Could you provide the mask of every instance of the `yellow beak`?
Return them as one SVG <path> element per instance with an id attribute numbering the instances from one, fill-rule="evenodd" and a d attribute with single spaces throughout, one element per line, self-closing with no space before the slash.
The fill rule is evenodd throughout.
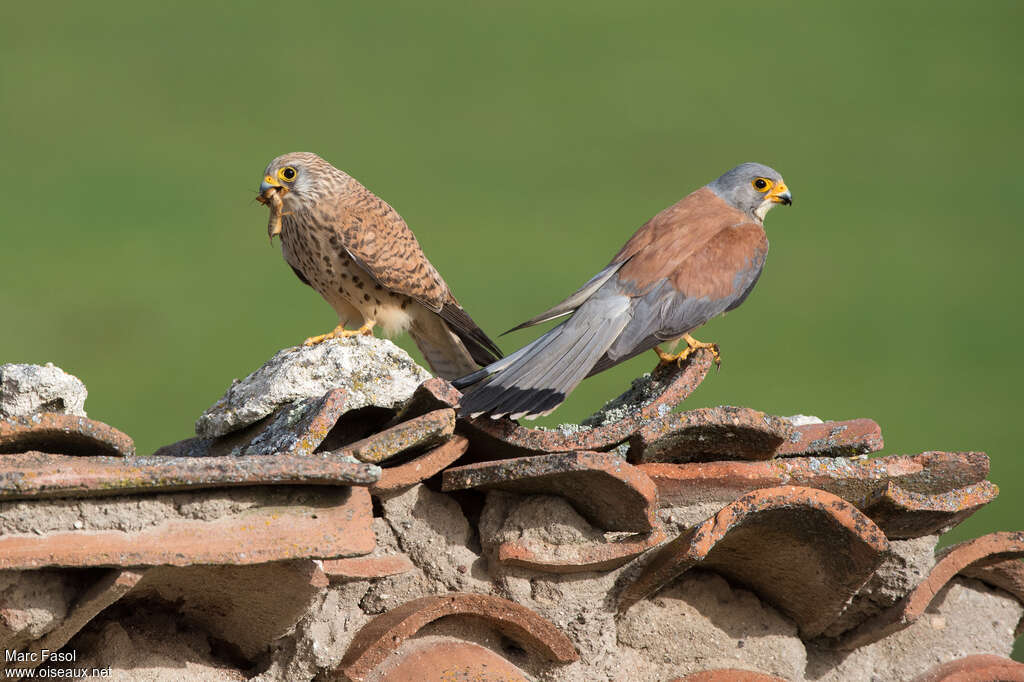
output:
<path id="1" fill-rule="evenodd" d="M 780 203 L 786 205 L 792 205 L 792 196 L 788 188 L 784 183 L 780 182 L 773 187 L 768 193 L 767 198 L 774 203 Z"/>

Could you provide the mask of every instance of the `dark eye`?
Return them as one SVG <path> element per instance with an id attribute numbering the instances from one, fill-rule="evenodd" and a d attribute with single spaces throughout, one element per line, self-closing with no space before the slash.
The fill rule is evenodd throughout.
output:
<path id="1" fill-rule="evenodd" d="M 280 178 L 286 181 L 293 181 L 297 175 L 297 171 L 292 167 L 285 167 L 279 170 L 278 174 Z"/>
<path id="2" fill-rule="evenodd" d="M 769 180 L 762 177 L 758 177 L 752 181 L 752 186 L 760 192 L 764 192 L 771 187 L 773 183 Z"/>

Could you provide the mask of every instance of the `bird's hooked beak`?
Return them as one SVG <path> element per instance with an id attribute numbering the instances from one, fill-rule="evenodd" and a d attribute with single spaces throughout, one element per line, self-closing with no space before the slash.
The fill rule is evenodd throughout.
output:
<path id="1" fill-rule="evenodd" d="M 779 182 L 770 190 L 766 198 L 774 203 L 780 203 L 787 206 L 792 204 L 792 196 L 787 186 L 783 183 Z"/>
<path id="2" fill-rule="evenodd" d="M 269 194 L 274 191 L 278 191 L 282 196 L 288 192 L 288 188 L 284 186 L 268 173 L 263 180 L 259 188 L 259 195 L 257 199 L 262 203 L 267 204 Z"/>

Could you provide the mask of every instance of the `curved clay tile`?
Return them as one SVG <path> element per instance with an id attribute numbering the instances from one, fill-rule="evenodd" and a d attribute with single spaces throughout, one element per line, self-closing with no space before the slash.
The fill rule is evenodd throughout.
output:
<path id="1" fill-rule="evenodd" d="M 847 600 L 864 584 L 881 562 L 889 544 L 881 530 L 851 504 L 825 491 L 784 485 L 747 494 L 661 548 L 620 597 L 620 613 L 693 567 L 713 570 L 748 587 L 793 619 L 804 637 L 815 637 L 837 618 Z"/>
<path id="2" fill-rule="evenodd" d="M 704 671 L 687 675 L 682 677 L 675 678 L 670 682 L 787 682 L 787 679 L 771 675 L 752 671 L 737 669 L 715 669 L 717 670 Z"/>
<path id="3" fill-rule="evenodd" d="M 529 609 L 507 600 L 488 595 L 461 593 L 452 593 L 447 595 L 422 597 L 405 603 L 373 619 L 357 632 L 340 664 L 340 670 L 353 680 L 362 681 L 405 641 L 426 625 L 446 616 L 459 615 L 482 619 L 511 639 L 549 661 L 560 664 L 569 663 L 578 660 L 579 656 L 571 641 L 554 625 Z"/>
<path id="4" fill-rule="evenodd" d="M 760 462 L 717 462 L 674 464 L 654 463 L 637 466 L 656 483 L 662 505 L 683 506 L 708 502 L 727 503 L 753 490 L 784 485 L 794 485 L 825 490 L 852 502 L 858 502 L 885 488 L 889 481 L 897 483 L 901 488 L 924 494 L 937 494 L 978 483 L 985 479 L 989 470 L 989 458 L 982 452 L 955 453 L 926 452 L 921 454 L 858 459 L 826 457 L 803 457 L 783 458 Z"/>
<path id="5" fill-rule="evenodd" d="M 460 426 L 470 438 L 474 448 L 485 454 L 487 459 L 499 459 L 580 450 L 607 450 L 625 441 L 648 421 L 663 416 L 688 397 L 703 381 L 713 361 L 713 356 L 709 351 L 701 349 L 681 369 L 672 364 L 651 373 L 648 388 L 638 397 L 632 389 L 606 405 L 606 418 L 618 417 L 615 421 L 591 428 L 587 427 L 567 432 L 526 428 L 509 419 L 492 419 L 488 417 L 461 419 Z M 621 416 L 617 415 L 620 410 L 625 413 Z M 645 380 L 639 378 L 634 384 Z M 621 403 L 624 407 L 613 407 Z"/>
<path id="6" fill-rule="evenodd" d="M 908 491 L 891 482 L 858 506 L 881 528 L 889 539 L 905 539 L 940 533 L 960 523 L 979 509 L 995 499 L 999 492 L 998 487 L 986 480 L 973 485 L 937 494 L 924 494 Z"/>
<path id="7" fill-rule="evenodd" d="M 382 467 L 380 480 L 370 486 L 371 494 L 377 495 L 399 491 L 433 476 L 452 464 L 463 455 L 468 447 L 468 439 L 461 435 L 456 434 L 447 442 L 405 463 L 389 467 Z"/>
<path id="8" fill-rule="evenodd" d="M 630 438 L 628 458 L 631 463 L 708 461 L 733 459 L 752 460 L 763 460 L 772 458 L 779 446 L 796 434 L 790 421 L 748 408 L 721 406 L 671 414 L 646 424 Z"/>
<path id="9" fill-rule="evenodd" d="M 33 451 L 64 454 L 77 456 L 90 455 L 129 456 L 135 453 L 134 441 L 127 435 L 115 428 L 103 423 L 79 416 L 50 413 L 45 413 L 26 417 L 14 417 L 0 420 L 0 454 Z"/>
<path id="10" fill-rule="evenodd" d="M 646 532 L 656 527 L 657 490 L 653 482 L 635 467 L 613 454 L 596 452 L 568 452 L 479 463 L 448 469 L 443 474 L 443 491 L 473 488 L 497 489 L 520 493 L 559 495 L 569 500 L 580 514 L 598 528 L 610 531 Z"/>
<path id="11" fill-rule="evenodd" d="M 793 438 L 780 446 L 776 453 L 778 457 L 801 456 L 818 456 L 831 457 L 860 455 L 880 451 L 884 446 L 880 425 L 870 419 L 856 419 L 852 420 L 798 426 Z"/>
<path id="12" fill-rule="evenodd" d="M 535 539 L 503 543 L 498 546 L 497 557 L 500 562 L 548 573 L 571 573 L 612 570 L 628 562 L 635 557 L 662 543 L 667 537 L 665 531 L 659 528 L 645 534 L 636 534 L 613 542 L 554 545 Z"/>
<path id="13" fill-rule="evenodd" d="M 959 571 L 961 575 L 979 580 L 989 585 L 1003 590 L 1011 594 L 1024 604 L 1024 562 L 1018 559 L 1001 559 L 993 562 L 979 561 Z M 1024 632 L 1024 618 L 1018 623 L 1015 633 L 1015 637 L 1021 636 Z"/>
<path id="14" fill-rule="evenodd" d="M 339 454 L 348 454 L 363 462 L 378 464 L 412 448 L 426 447 L 446 442 L 453 433 L 455 425 L 455 411 L 451 408 L 441 408 L 397 424 L 337 450 Z"/>
<path id="15" fill-rule="evenodd" d="M 978 654 L 942 664 L 917 678 L 912 682 L 1024 682 L 1024 664 L 1000 656 L 985 654 Z"/>
<path id="16" fill-rule="evenodd" d="M 0 500 L 81 496 L 112 496 L 182 490 L 194 490 L 245 485 L 317 484 L 352 486 L 367 486 L 381 477 L 381 470 L 377 466 L 353 461 L 347 457 L 332 455 L 305 456 L 283 455 L 272 457 L 261 455 L 238 457 L 170 457 L 158 456 L 113 458 L 107 457 L 78 457 L 32 452 L 0 457 Z"/>
<path id="17" fill-rule="evenodd" d="M 409 682 L 415 680 L 431 681 L 516 682 L 529 682 L 526 673 L 495 652 L 480 645 L 450 637 L 430 637 L 408 643 L 376 669 L 366 678 L 368 682 Z"/>
<path id="18" fill-rule="evenodd" d="M 894 632 L 904 629 L 916 621 L 922 615 L 941 589 L 955 576 L 976 563 L 984 565 L 1007 559 L 1024 557 L 1024 531 L 992 533 L 948 548 L 941 553 L 939 559 L 927 576 L 915 589 L 896 605 L 867 621 L 839 638 L 836 643 L 837 648 L 849 650 L 874 642 Z"/>
<path id="19" fill-rule="evenodd" d="M 323 573 L 331 580 L 345 581 L 350 580 L 364 580 L 401 574 L 415 569 L 415 566 L 405 553 L 378 556 L 365 556 L 326 560 L 322 560 L 321 564 Z"/>

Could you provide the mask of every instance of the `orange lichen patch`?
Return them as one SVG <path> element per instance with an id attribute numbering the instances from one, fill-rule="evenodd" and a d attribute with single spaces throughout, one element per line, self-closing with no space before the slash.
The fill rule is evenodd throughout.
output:
<path id="1" fill-rule="evenodd" d="M 942 588 L 956 575 L 976 564 L 987 565 L 1013 558 L 1024 558 L 1024 531 L 992 533 L 948 548 L 940 553 L 940 558 L 928 575 L 913 591 L 897 604 L 840 637 L 836 643 L 837 648 L 848 650 L 872 643 L 894 632 L 904 629 L 920 618 Z"/>
<path id="2" fill-rule="evenodd" d="M 779 446 L 792 437 L 795 431 L 791 423 L 784 419 L 746 408 L 728 407 L 724 406 L 693 410 L 669 415 L 646 424 L 630 438 L 629 461 L 633 463 L 706 461 L 730 459 L 763 460 L 771 458 Z"/>
<path id="3" fill-rule="evenodd" d="M 621 402 L 625 405 L 610 412 L 623 411 L 621 418 L 604 425 L 567 432 L 525 428 L 508 419 L 495 420 L 487 417 L 460 419 L 460 426 L 471 439 L 473 451 L 481 453 L 480 459 L 500 459 L 581 450 L 606 450 L 624 442 L 647 422 L 667 414 L 694 391 L 704 379 L 713 361 L 713 354 L 707 350 L 698 350 L 680 368 L 673 364 L 656 369 L 651 375 L 649 385 L 642 396 L 634 396 L 631 390 L 609 404 Z M 634 405 L 634 399 L 640 403 Z"/>
<path id="4" fill-rule="evenodd" d="M 140 531 L 128 532 L 110 530 L 54 532 L 42 535 L 0 535 L 0 569 L 29 569 L 50 566 L 76 567 L 217 564 L 250 564 L 310 557 L 340 557 L 367 554 L 375 548 L 370 495 L 365 488 L 339 488 L 326 494 L 334 500 L 332 505 L 275 507 L 248 509 L 233 516 L 212 520 L 171 520 Z"/>
<path id="5" fill-rule="evenodd" d="M 442 408 L 398 424 L 342 448 L 340 452 L 351 455 L 363 462 L 376 464 L 391 458 L 398 454 L 414 448 L 431 446 L 445 441 L 453 434 L 455 425 L 455 414 L 452 408 Z"/>
<path id="6" fill-rule="evenodd" d="M 500 562 L 549 573 L 569 573 L 612 570 L 623 565 L 639 555 L 662 543 L 667 537 L 665 531 L 659 528 L 648 533 L 632 535 L 612 542 L 563 545 L 556 545 L 533 539 L 502 543 L 498 548 L 497 557 Z"/>
<path id="7" fill-rule="evenodd" d="M 852 505 L 825 491 L 789 486 L 761 490 L 747 494 L 661 548 L 635 580 L 624 588 L 620 600 L 620 613 L 693 567 L 715 571 L 748 587 L 793 619 L 807 638 L 818 635 L 839 616 L 845 603 L 868 579 L 881 562 L 889 544 L 880 529 Z"/>
<path id="8" fill-rule="evenodd" d="M 106 424 L 79 416 L 50 413 L 44 413 L 25 417 L 14 417 L 0 420 L 0 454 L 38 451 L 79 456 L 90 455 L 128 456 L 135 453 L 134 441 L 122 432 Z"/>
<path id="9" fill-rule="evenodd" d="M 525 672 L 491 650 L 476 644 L 449 637 L 431 637 L 423 640 L 416 640 L 407 642 L 367 677 L 367 682 L 409 682 L 413 680 L 460 682 L 529 682 Z"/>
<path id="10" fill-rule="evenodd" d="M 870 419 L 855 419 L 845 421 L 827 422 L 796 427 L 794 436 L 776 450 L 776 456 L 784 457 L 793 456 L 853 456 L 880 451 L 884 446 L 880 425 Z"/>
<path id="11" fill-rule="evenodd" d="M 752 671 L 737 669 L 715 669 L 717 670 L 704 671 L 687 675 L 683 677 L 674 678 L 671 682 L 788 682 L 784 678 Z"/>
<path id="12" fill-rule="evenodd" d="M 0 499 L 104 496 L 258 485 L 303 484 L 368 486 L 381 477 L 380 468 L 337 455 L 293 456 L 289 455 L 234 457 L 229 456 L 190 458 L 156 456 L 115 458 L 107 457 L 78 457 L 31 452 L 0 457 Z"/>
<path id="13" fill-rule="evenodd" d="M 529 609 L 504 599 L 482 594 L 453 593 L 441 596 L 428 596 L 412 600 L 375 618 L 364 626 L 354 637 L 340 665 L 340 670 L 350 678 L 359 682 L 369 679 L 370 673 L 382 663 L 406 640 L 426 625 L 441 618 L 456 615 L 481 619 L 533 653 L 555 663 L 564 664 L 578 660 L 579 656 L 571 641 L 555 626 Z"/>
<path id="14" fill-rule="evenodd" d="M 885 533 L 889 539 L 902 539 L 919 537 L 942 532 L 958 524 L 982 507 L 995 499 L 998 494 L 998 488 L 987 480 L 977 484 L 938 494 L 921 494 L 905 490 L 890 481 L 885 488 L 858 505 Z"/>
<path id="15" fill-rule="evenodd" d="M 433 476 L 452 464 L 464 454 L 468 446 L 468 439 L 460 435 L 454 435 L 449 441 L 403 464 L 382 468 L 380 480 L 370 486 L 371 494 L 377 495 L 399 491 Z"/>
<path id="16" fill-rule="evenodd" d="M 133 589 L 144 575 L 145 570 L 125 570 L 115 569 L 109 571 L 93 584 L 76 600 L 75 605 L 60 624 L 40 639 L 24 649 L 23 653 L 48 651 L 53 652 L 60 650 L 69 640 L 102 611 Z M 43 656 L 37 656 L 15 664 L 18 669 L 25 670 L 36 667 L 44 661 Z M 0 671 L 5 666 L 0 661 Z M 15 653 L 9 650 L 8 655 Z"/>
<path id="17" fill-rule="evenodd" d="M 348 558 L 326 560 L 322 561 L 322 570 L 330 580 L 363 580 L 384 577 L 404 573 L 415 569 L 415 566 L 406 554 L 394 554 L 390 555 L 354 557 Z"/>
<path id="18" fill-rule="evenodd" d="M 715 462 L 674 464 L 654 463 L 637 466 L 657 484 L 661 503 L 665 506 L 681 506 L 711 502 L 727 503 L 752 490 L 783 485 L 794 485 L 826 490 L 848 501 L 859 503 L 886 487 L 890 481 L 897 483 L 903 490 L 930 495 L 943 493 L 984 481 L 989 471 L 989 458 L 982 452 L 957 453 L 926 452 L 918 455 L 880 457 L 871 459 L 836 457 L 789 457 L 760 462 Z"/>
<path id="19" fill-rule="evenodd" d="M 496 489 L 521 493 L 559 495 L 566 498 L 591 523 L 604 530 L 646 532 L 656 528 L 654 513 L 657 507 L 657 489 L 649 478 L 634 467 L 615 455 L 595 452 L 570 452 L 473 464 L 446 470 L 443 475 L 443 490 L 448 491 L 472 488 Z"/>
<path id="20" fill-rule="evenodd" d="M 985 654 L 978 654 L 942 664 L 916 678 L 912 682 L 1024 682 L 1024 664 L 1000 656 Z"/>

